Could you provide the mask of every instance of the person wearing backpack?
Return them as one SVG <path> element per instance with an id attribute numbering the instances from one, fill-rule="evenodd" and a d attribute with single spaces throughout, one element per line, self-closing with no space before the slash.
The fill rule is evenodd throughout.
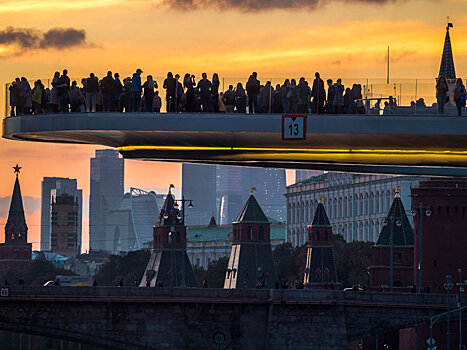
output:
<path id="1" fill-rule="evenodd" d="M 462 116 L 462 108 L 466 106 L 466 89 L 461 78 L 457 78 L 456 85 L 454 89 L 454 101 L 456 105 L 458 112 L 458 116 Z"/>
<path id="2" fill-rule="evenodd" d="M 222 100 L 224 104 L 226 109 L 226 113 L 232 113 L 234 112 L 235 104 L 235 93 L 233 89 L 233 85 L 229 85 L 229 89 L 225 92 L 222 98 Z"/>
<path id="3" fill-rule="evenodd" d="M 68 113 L 69 111 L 69 95 L 71 83 L 70 84 L 70 79 L 67 74 L 68 74 L 68 70 L 64 69 L 62 74 L 59 79 L 58 91 L 60 106 L 60 112 L 63 113 Z"/>
<path id="4" fill-rule="evenodd" d="M 111 112 L 112 110 L 113 98 L 115 82 L 112 76 L 112 72 L 108 70 L 107 75 L 107 76 L 102 79 L 101 83 L 101 87 L 103 99 L 103 112 Z"/>

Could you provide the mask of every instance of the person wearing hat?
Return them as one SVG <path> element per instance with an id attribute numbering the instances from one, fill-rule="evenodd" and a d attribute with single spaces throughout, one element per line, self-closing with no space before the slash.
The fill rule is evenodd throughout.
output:
<path id="1" fill-rule="evenodd" d="M 142 70 L 138 68 L 132 77 L 132 86 L 131 90 L 132 92 L 132 109 L 130 109 L 134 112 L 138 112 L 140 109 L 141 95 L 142 91 L 141 76 Z"/>

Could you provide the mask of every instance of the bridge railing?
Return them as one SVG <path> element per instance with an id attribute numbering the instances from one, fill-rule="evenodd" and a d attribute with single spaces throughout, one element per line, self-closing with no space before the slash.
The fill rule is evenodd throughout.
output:
<path id="1" fill-rule="evenodd" d="M 138 300 L 174 302 L 181 301 L 201 302 L 260 303 L 281 302 L 292 303 L 309 302 L 319 304 L 358 304 L 383 305 L 427 307 L 443 308 L 448 301 L 451 306 L 456 304 L 456 295 L 415 293 L 391 293 L 335 290 L 323 289 L 231 289 L 185 288 L 156 288 L 134 287 L 105 287 L 101 286 L 91 287 L 70 287 L 54 286 L 50 287 L 34 286 L 8 286 L 9 294 L 0 296 L 0 301 L 4 298 L 39 299 L 57 299 L 108 300 L 127 301 Z"/>

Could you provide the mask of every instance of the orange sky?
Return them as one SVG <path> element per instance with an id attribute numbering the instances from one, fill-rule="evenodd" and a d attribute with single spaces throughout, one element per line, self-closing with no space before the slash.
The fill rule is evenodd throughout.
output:
<path id="1" fill-rule="evenodd" d="M 76 48 L 21 50 L 15 45 L 0 44 L 0 82 L 10 82 L 17 76 L 25 76 L 30 79 L 50 79 L 54 71 L 67 68 L 71 77 L 85 77 L 92 71 L 101 77 L 107 70 L 117 71 L 123 76 L 128 76 L 139 66 L 145 73 L 158 77 L 165 76 L 168 70 L 182 74 L 190 72 L 198 76 L 205 70 L 210 76 L 215 70 L 222 77 L 244 82 L 252 70 L 258 71 L 260 79 L 311 76 L 318 70 L 323 77 L 364 78 L 386 78 L 385 57 L 387 46 L 391 47 L 391 78 L 429 79 L 426 91 L 431 91 L 431 80 L 437 75 L 444 38 L 447 15 L 451 16 L 454 26 L 451 33 L 457 76 L 465 75 L 467 63 L 467 16 L 462 16 L 467 0 L 448 1 L 398 0 L 378 4 L 362 1 L 320 1 L 314 9 L 271 10 L 267 11 L 227 9 L 177 10 L 160 6 L 161 1 L 141 0 L 26 0 L 20 1 L 0 0 L 0 32 L 9 26 L 20 28 L 33 28 L 43 32 L 56 27 L 70 27 L 86 30 L 86 44 Z M 89 196 L 89 159 L 97 147 L 42 144 L 8 141 L 1 139 L 0 144 L 0 167 L 1 171 L 0 194 L 0 227 L 4 223 L 14 180 L 11 167 L 17 163 L 22 166 L 21 181 L 30 230 L 30 241 L 38 242 L 40 217 L 37 202 L 40 197 L 40 183 L 43 176 L 60 176 L 76 178 L 85 195 Z M 181 187 L 180 165 L 150 162 L 126 161 L 125 187 L 166 188 L 169 182 Z M 3 114 L 5 96 L 3 91 L 0 106 Z"/>

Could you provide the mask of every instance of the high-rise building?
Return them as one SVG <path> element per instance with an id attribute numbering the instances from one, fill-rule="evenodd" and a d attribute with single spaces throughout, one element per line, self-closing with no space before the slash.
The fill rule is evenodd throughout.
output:
<path id="1" fill-rule="evenodd" d="M 83 206 L 82 197 L 82 190 L 77 188 L 77 180 L 68 178 L 58 177 L 44 177 L 42 181 L 41 212 L 41 234 L 40 251 L 51 251 L 51 207 L 52 191 L 55 190 L 55 195 L 68 195 L 76 198 L 79 209 L 78 214 L 78 245 L 80 249 L 82 245 L 82 210 Z"/>
<path id="2" fill-rule="evenodd" d="M 57 195 L 57 190 L 52 190 L 51 229 L 51 252 L 54 253 L 69 257 L 76 257 L 80 252 L 80 248 L 78 240 L 78 222 L 79 206 L 77 198 L 67 194 L 63 194 Z"/>
<path id="3" fill-rule="evenodd" d="M 281 169 L 255 168 L 227 166 L 217 166 L 216 182 L 217 190 L 217 205 L 219 213 L 219 223 L 222 225 L 229 224 L 233 221 L 247 199 L 252 188 L 256 188 L 255 197 L 263 209 L 266 216 L 276 220 L 284 222 L 286 219 L 286 201 L 284 197 L 286 190 L 286 171 Z"/>
<path id="4" fill-rule="evenodd" d="M 114 244 L 114 237 L 107 235 L 109 231 L 107 228 L 109 211 L 118 209 L 122 197 L 124 193 L 124 159 L 119 157 L 118 151 L 109 149 L 95 151 L 95 158 L 91 158 L 90 166 L 90 193 L 89 216 L 89 235 L 90 241 L 89 246 L 90 250 L 99 251 L 112 251 Z"/>
<path id="5" fill-rule="evenodd" d="M 219 216 L 219 224 L 222 225 L 230 224 L 234 220 L 241 209 L 244 202 L 243 199 L 245 191 L 244 187 L 245 171 L 246 168 L 233 166 L 216 166 L 216 200 Z"/>
<path id="6" fill-rule="evenodd" d="M 282 169 L 258 168 L 246 168 L 245 170 L 244 189 L 243 194 L 245 198 L 252 188 L 256 188 L 255 197 L 267 217 L 282 222 L 286 222 L 286 200 L 284 196 L 286 192 L 286 170 Z"/>
<path id="7" fill-rule="evenodd" d="M 123 196 L 117 209 L 109 211 L 107 218 L 107 230 L 106 237 L 110 237 L 113 242 L 112 253 L 127 252 L 135 250 L 143 249 L 146 243 L 152 241 L 153 237 L 153 228 L 159 215 L 156 193 L 152 191 L 148 192 L 141 189 L 131 188 L 129 193 L 127 193 Z"/>
<path id="8" fill-rule="evenodd" d="M 186 212 L 185 220 L 187 225 L 205 225 L 209 222 L 212 212 L 216 211 L 216 165 L 187 164 L 183 163 L 182 166 L 182 196 L 187 199 L 193 200 L 193 208 Z"/>

